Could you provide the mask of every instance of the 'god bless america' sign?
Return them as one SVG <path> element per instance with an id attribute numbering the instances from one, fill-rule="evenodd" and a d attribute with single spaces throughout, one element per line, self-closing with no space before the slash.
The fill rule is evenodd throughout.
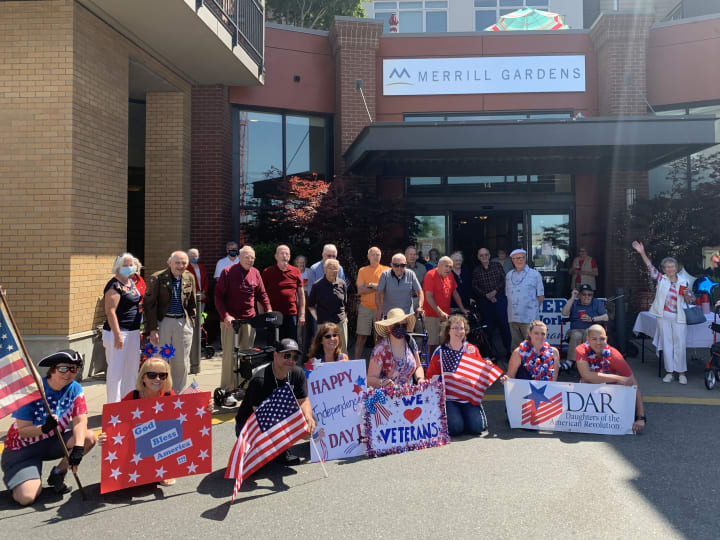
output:
<path id="1" fill-rule="evenodd" d="M 413 95 L 491 94 L 498 93 L 585 92 L 585 57 L 581 55 L 557 56 L 470 57 L 458 58 L 415 58 L 383 60 L 383 96 Z"/>

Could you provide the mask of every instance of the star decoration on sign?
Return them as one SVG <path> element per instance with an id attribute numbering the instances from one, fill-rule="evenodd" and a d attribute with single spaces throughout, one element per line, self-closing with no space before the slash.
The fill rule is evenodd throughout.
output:
<path id="1" fill-rule="evenodd" d="M 186 421 L 187 421 L 187 415 L 181 413 L 178 418 L 178 420 L 181 424 L 182 423 Z"/>
<path id="2" fill-rule="evenodd" d="M 188 467 L 188 473 L 195 473 L 198 466 L 191 462 L 187 467 Z"/>
<path id="3" fill-rule="evenodd" d="M 110 425 L 111 423 L 114 428 L 118 423 L 122 423 L 121 422 L 119 418 L 119 415 L 111 415 L 111 419 L 109 421 Z"/>
<path id="4" fill-rule="evenodd" d="M 358 395 L 363 391 L 362 387 L 356 384 L 355 383 L 352 391 Z"/>
<path id="5" fill-rule="evenodd" d="M 119 444 L 123 444 L 123 440 L 125 437 L 124 435 L 118 434 L 117 435 L 113 437 L 113 440 L 115 445 Z"/>
<path id="6" fill-rule="evenodd" d="M 128 474 L 129 478 L 129 482 L 132 482 L 137 483 L 137 479 L 138 479 L 140 475 L 136 472 L 133 472 Z"/>
<path id="7" fill-rule="evenodd" d="M 155 409 L 155 413 L 157 414 L 162 411 L 163 411 L 163 406 L 165 405 L 159 402 L 155 402 L 157 403 L 151 408 Z"/>
<path id="8" fill-rule="evenodd" d="M 130 461 L 137 465 L 142 458 L 141 457 L 140 453 L 135 453 L 134 452 L 133 457 Z"/>
<path id="9" fill-rule="evenodd" d="M 182 400 L 179 397 L 174 403 L 173 401 L 174 409 L 176 409 L 181 408 L 183 404 Z"/>
<path id="10" fill-rule="evenodd" d="M 143 411 L 139 409 L 139 407 L 132 411 L 131 410 L 132 418 L 133 419 L 140 419 L 140 418 L 143 413 Z"/>
<path id="11" fill-rule="evenodd" d="M 204 408 L 198 408 L 196 414 L 197 416 L 202 417 L 206 413 L 206 409 Z"/>
<path id="12" fill-rule="evenodd" d="M 198 458 L 203 460 L 209 458 L 207 450 L 201 450 L 199 454 Z"/>
<path id="13" fill-rule="evenodd" d="M 120 468 L 114 468 L 116 469 L 112 469 L 110 476 L 111 477 L 116 480 L 122 474 L 119 469 Z"/>
<path id="14" fill-rule="evenodd" d="M 362 386 L 366 384 L 366 381 L 364 377 L 358 376 L 355 382 L 356 385 Z"/>
<path id="15" fill-rule="evenodd" d="M 156 469 L 156 476 L 160 478 L 162 478 L 166 475 L 167 471 L 165 470 L 163 466 L 162 466 L 158 469 Z"/>
<path id="16" fill-rule="evenodd" d="M 210 433 L 210 429 L 207 427 L 203 427 L 200 431 L 201 435 L 204 436 L 209 436 Z"/>
<path id="17" fill-rule="evenodd" d="M 545 390 L 547 385 L 540 387 L 535 387 L 530 381 L 529 385 L 531 393 L 523 397 L 523 399 L 533 400 L 536 410 L 541 403 L 551 401 L 545 395 Z"/>
<path id="18" fill-rule="evenodd" d="M 117 456 L 117 452 L 109 452 L 106 458 L 105 459 L 111 463 L 115 460 L 118 459 Z"/>
<path id="19" fill-rule="evenodd" d="M 303 364 L 304 373 L 307 379 L 314 369 L 314 363 L 312 359 L 307 362 Z"/>

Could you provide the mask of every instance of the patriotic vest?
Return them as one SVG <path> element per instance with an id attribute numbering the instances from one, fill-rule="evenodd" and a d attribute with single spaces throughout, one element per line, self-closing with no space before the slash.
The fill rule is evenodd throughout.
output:
<path id="1" fill-rule="evenodd" d="M 590 346 L 589 342 L 584 342 L 585 356 L 591 370 L 602 373 L 607 374 L 611 373 L 610 365 L 611 351 L 609 345 L 606 345 L 599 358 L 597 354 Z"/>
<path id="2" fill-rule="evenodd" d="M 544 342 L 539 352 L 535 351 L 530 341 L 526 340 L 520 344 L 518 348 L 521 358 L 521 363 L 524 368 L 530 375 L 533 380 L 537 380 L 546 381 L 551 380 L 554 374 L 554 356 L 552 348 L 548 342 Z"/>

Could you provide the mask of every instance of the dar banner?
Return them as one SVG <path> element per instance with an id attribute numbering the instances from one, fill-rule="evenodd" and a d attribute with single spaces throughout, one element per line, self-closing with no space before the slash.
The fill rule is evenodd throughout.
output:
<path id="1" fill-rule="evenodd" d="M 511 428 L 518 428 L 616 435 L 632 434 L 635 410 L 636 387 L 617 385 L 551 382 L 510 379 L 504 385 L 506 406 Z"/>
<path id="2" fill-rule="evenodd" d="M 210 392 L 204 392 L 125 401 L 103 405 L 102 428 L 107 435 L 107 440 L 102 448 L 101 481 L 101 494 L 133 486 L 162 481 L 161 480 L 211 472 L 212 451 L 211 442 L 211 414 L 206 409 L 210 396 Z"/>
<path id="3" fill-rule="evenodd" d="M 316 421 L 316 430 L 313 435 L 316 445 L 310 445 L 312 462 L 345 458 L 362 455 L 364 451 L 364 445 L 360 442 L 361 424 L 360 412 L 363 394 L 366 389 L 366 365 L 364 360 L 351 360 L 353 361 L 323 363 L 317 364 L 307 372 L 307 382 L 310 401 Z"/>
<path id="4" fill-rule="evenodd" d="M 442 382 L 435 380 L 412 386 L 405 386 L 387 389 L 371 389 L 363 395 L 363 432 L 367 447 L 366 456 L 373 457 L 421 449 L 429 447 L 446 445 L 450 440 L 448 431 Z"/>

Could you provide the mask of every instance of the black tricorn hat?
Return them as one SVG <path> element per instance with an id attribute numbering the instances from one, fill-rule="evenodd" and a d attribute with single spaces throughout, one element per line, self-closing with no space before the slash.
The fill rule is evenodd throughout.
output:
<path id="1" fill-rule="evenodd" d="M 83 359 L 79 352 L 69 349 L 64 349 L 43 358 L 38 365 L 41 367 L 54 367 L 59 364 L 63 363 L 70 364 L 74 364 L 78 366 L 83 366 Z"/>

